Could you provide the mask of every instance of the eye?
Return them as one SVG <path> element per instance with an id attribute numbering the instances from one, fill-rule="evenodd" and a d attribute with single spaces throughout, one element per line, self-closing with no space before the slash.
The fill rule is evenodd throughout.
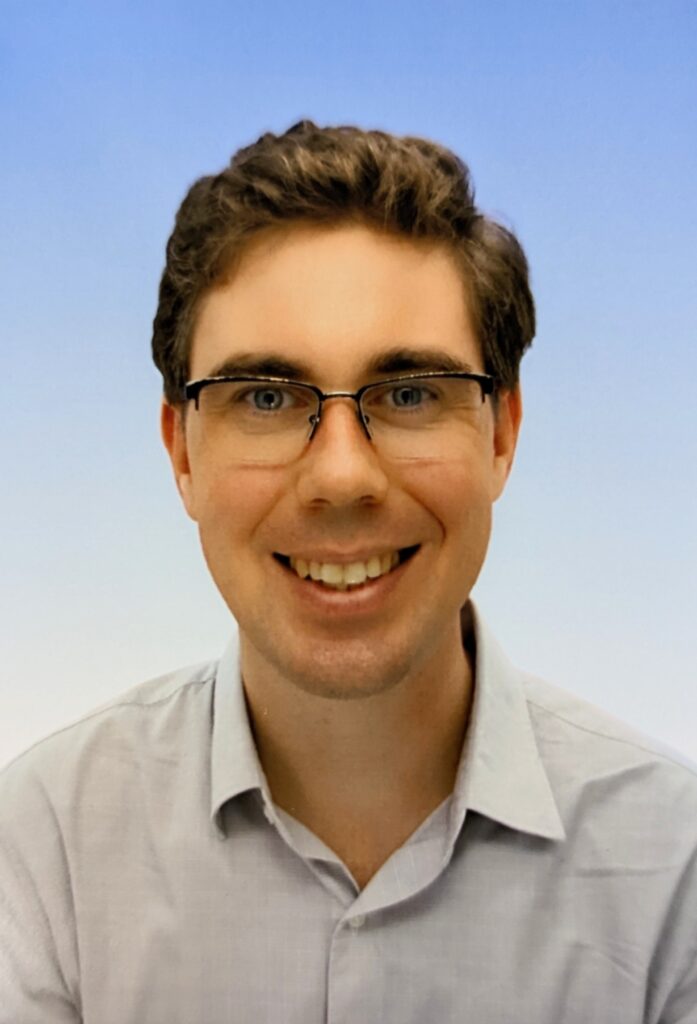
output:
<path id="1" fill-rule="evenodd" d="M 424 403 L 426 390 L 423 386 L 411 384 L 402 384 L 391 388 L 390 393 L 393 399 L 395 407 L 400 408 L 411 408 Z"/>
<path id="2" fill-rule="evenodd" d="M 252 404 L 255 410 L 265 412 L 265 411 L 274 412 L 286 407 L 288 402 L 292 402 L 292 397 L 288 390 L 280 387 L 263 386 L 249 389 L 239 396 L 240 400 L 245 400 L 248 404 Z M 288 401 L 284 406 L 284 400 Z"/>
<path id="3" fill-rule="evenodd" d="M 308 410 L 314 408 L 317 400 L 313 392 L 300 385 L 261 382 L 255 385 L 247 383 L 237 383 L 233 399 L 233 408 L 238 415 L 253 416 L 261 418 L 282 417 L 286 421 L 289 417 L 306 415 Z"/>
<path id="4" fill-rule="evenodd" d="M 370 387 L 365 396 L 363 406 L 365 412 L 372 418 L 390 425 L 401 426 L 410 426 L 425 425 L 438 419 L 447 410 L 447 395 L 440 383 L 422 378 L 412 378 L 389 381 Z"/>

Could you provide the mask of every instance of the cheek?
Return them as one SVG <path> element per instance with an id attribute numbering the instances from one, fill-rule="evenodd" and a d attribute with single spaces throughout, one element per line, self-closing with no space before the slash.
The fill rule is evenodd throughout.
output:
<path id="1" fill-rule="evenodd" d="M 424 467 L 411 473 L 408 487 L 413 498 L 428 512 L 432 525 L 437 524 L 438 533 L 435 542 L 443 556 L 433 564 L 444 585 L 453 589 L 461 605 L 466 600 L 480 573 L 488 548 L 492 524 L 492 507 L 489 476 L 482 471 L 482 463 L 476 459 L 461 459 Z"/>
<path id="2" fill-rule="evenodd" d="M 402 475 L 403 486 L 441 525 L 443 531 L 448 533 L 464 529 L 470 524 L 480 521 L 489 522 L 491 518 L 491 481 L 483 466 L 481 459 L 473 458 L 416 464 Z"/>
<path id="3" fill-rule="evenodd" d="M 234 469 L 223 467 L 210 471 L 197 481 L 197 495 L 200 510 L 199 525 L 202 542 L 206 553 L 241 545 L 253 545 L 257 535 L 280 497 L 281 481 L 279 472 L 265 467 L 243 467 L 235 466 Z"/>

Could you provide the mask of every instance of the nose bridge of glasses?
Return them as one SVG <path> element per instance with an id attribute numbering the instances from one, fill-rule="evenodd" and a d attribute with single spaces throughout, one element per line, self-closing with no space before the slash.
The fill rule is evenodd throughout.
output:
<path id="1" fill-rule="evenodd" d="M 324 408 L 327 403 L 332 403 L 336 404 L 336 400 L 342 400 L 342 404 L 346 405 L 348 403 L 352 404 L 354 413 L 357 420 L 361 427 L 362 431 L 371 442 L 372 438 L 364 419 L 359 400 L 358 393 L 344 392 L 330 392 L 323 393 L 317 415 L 313 423 L 309 440 L 311 440 L 317 430 L 323 415 L 326 415 Z"/>

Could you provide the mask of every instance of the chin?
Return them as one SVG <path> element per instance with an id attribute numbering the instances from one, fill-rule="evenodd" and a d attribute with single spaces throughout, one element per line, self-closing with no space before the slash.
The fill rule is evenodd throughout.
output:
<path id="1" fill-rule="evenodd" d="M 414 666 L 415 652 L 412 648 L 388 653 L 385 644 L 372 644 L 363 639 L 317 642 L 300 647 L 292 639 L 288 644 L 269 643 L 267 633 L 258 638 L 247 634 L 247 641 L 254 649 L 253 657 L 256 662 L 259 657 L 277 677 L 310 695 L 332 700 L 350 701 L 376 696 L 389 691 L 399 684 Z"/>

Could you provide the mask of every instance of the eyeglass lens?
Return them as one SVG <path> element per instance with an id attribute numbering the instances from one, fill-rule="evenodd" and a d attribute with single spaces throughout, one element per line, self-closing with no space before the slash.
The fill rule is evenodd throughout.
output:
<path id="1" fill-rule="evenodd" d="M 361 406 L 371 438 L 380 454 L 393 459 L 431 459 L 454 456 L 464 431 L 477 426 L 483 405 L 482 389 L 476 380 L 444 377 L 435 379 L 423 378 L 377 383 L 364 390 Z M 301 384 L 258 381 L 219 381 L 206 385 L 199 394 L 199 410 L 211 442 L 229 448 L 233 458 L 240 462 L 286 463 L 301 455 L 320 410 L 320 400 L 312 389 Z M 327 399 L 324 404 L 349 399 Z"/>

